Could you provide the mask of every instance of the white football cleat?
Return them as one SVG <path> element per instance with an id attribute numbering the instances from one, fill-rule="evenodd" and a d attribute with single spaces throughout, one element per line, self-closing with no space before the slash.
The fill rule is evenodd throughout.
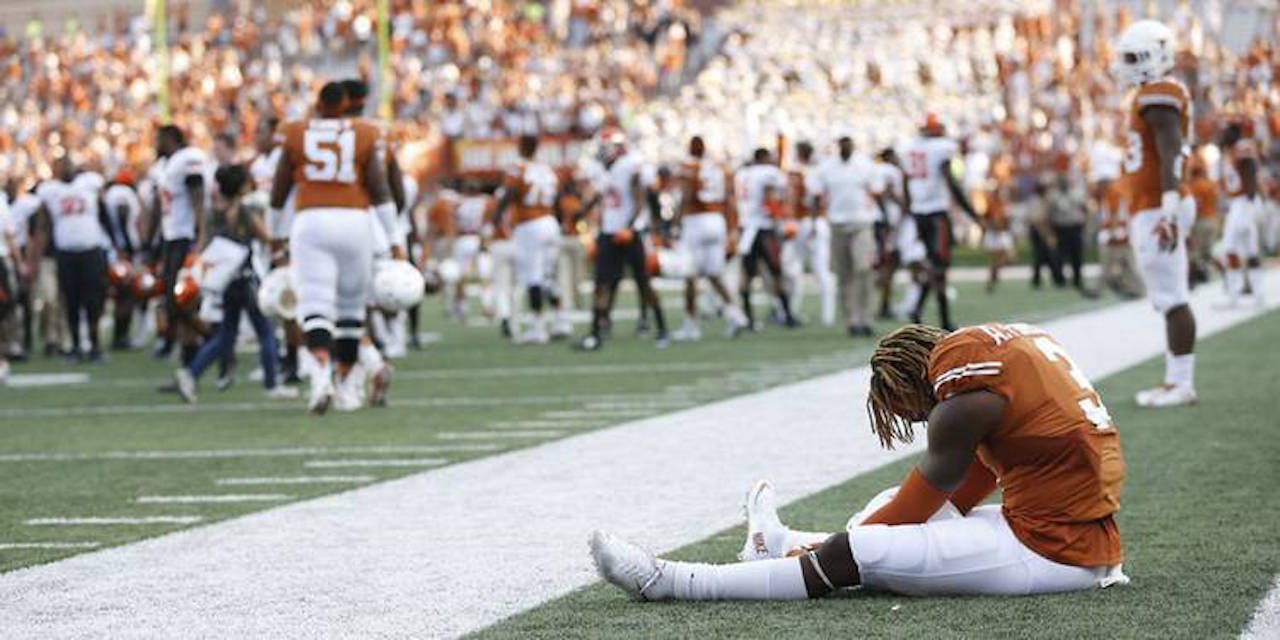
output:
<path id="1" fill-rule="evenodd" d="M 357 367 L 350 370 L 344 379 L 338 380 L 334 386 L 333 399 L 333 408 L 338 411 L 347 412 L 355 411 L 363 406 L 362 394 L 362 384 L 364 380 L 364 374 Z"/>
<path id="2" fill-rule="evenodd" d="M 755 483 L 747 493 L 743 508 L 747 519 L 747 536 L 742 549 L 738 556 L 740 561 L 753 561 L 781 557 L 785 550 L 770 550 L 767 545 L 767 532 L 783 527 L 777 513 L 774 490 L 771 483 L 764 479 Z"/>
<path id="3" fill-rule="evenodd" d="M 559 315 L 553 319 L 551 324 L 550 337 L 557 340 L 568 338 L 572 335 L 573 326 L 570 320 L 562 315 Z"/>
<path id="4" fill-rule="evenodd" d="M 597 571 L 602 578 L 627 592 L 632 599 L 640 601 L 654 599 L 645 594 L 663 578 L 663 562 L 650 553 L 631 543 L 605 532 L 596 530 L 589 539 L 590 552 Z"/>
<path id="5" fill-rule="evenodd" d="M 295 387 L 282 385 L 278 385 L 270 389 L 266 389 L 265 396 L 270 400 L 286 400 L 297 399 L 300 394 L 299 390 Z"/>
<path id="6" fill-rule="evenodd" d="M 196 385 L 194 377 L 187 367 L 181 367 L 174 372 L 175 385 L 177 392 L 184 402 L 191 404 L 196 403 Z"/>
<path id="7" fill-rule="evenodd" d="M 1149 398 L 1147 407 L 1159 408 L 1192 405 L 1198 403 L 1198 398 L 1194 388 L 1188 385 L 1180 385 L 1167 388 Z"/>
<path id="8" fill-rule="evenodd" d="M 519 342 L 523 344 L 548 344 L 550 337 L 544 327 L 534 325 L 521 334 Z"/>
<path id="9" fill-rule="evenodd" d="M 1158 386 L 1140 391 L 1135 394 L 1135 402 L 1141 407 L 1149 407 L 1153 398 L 1158 395 L 1163 393 L 1173 386 L 1165 383 Z"/>
<path id="10" fill-rule="evenodd" d="M 672 334 L 672 339 L 677 342 L 695 342 L 701 340 L 701 332 L 699 326 L 687 318 L 680 328 Z"/>
<path id="11" fill-rule="evenodd" d="M 323 415 L 328 409 L 333 400 L 334 388 L 330 367 L 317 366 L 311 370 L 308 403 L 308 412 L 313 415 Z"/>

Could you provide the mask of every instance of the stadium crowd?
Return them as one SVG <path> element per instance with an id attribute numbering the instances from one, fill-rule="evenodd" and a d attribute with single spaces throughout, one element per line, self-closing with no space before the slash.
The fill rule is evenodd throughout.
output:
<path id="1" fill-rule="evenodd" d="M 931 276 L 929 240 L 916 238 L 900 192 L 911 187 L 903 152 L 921 137 L 954 140 L 945 182 L 955 182 L 955 237 L 990 254 L 989 291 L 1018 247 L 1030 246 L 1035 287 L 1045 267 L 1052 282 L 1096 296 L 1099 287 L 1081 276 L 1087 248 L 1097 243 L 1106 285 L 1126 296 L 1138 295 L 1141 286 L 1123 237 L 1124 194 L 1115 187 L 1124 161 L 1125 94 L 1108 69 L 1108 43 L 1132 19 L 1125 10 L 1091 13 L 1079 2 L 972 0 L 939 8 L 938 3 L 746 3 L 706 16 L 677 2 L 567 0 L 543 4 L 503 0 L 427 3 L 392 1 L 389 63 L 395 146 L 403 151 L 422 139 L 444 139 L 445 160 L 428 172 L 412 160 L 402 212 L 418 264 L 447 287 L 455 316 L 465 315 L 466 280 L 481 280 L 483 309 L 516 338 L 532 336 L 506 326 L 517 320 L 515 272 L 501 229 L 503 164 L 474 172 L 455 164 L 451 145 L 463 142 L 569 138 L 584 141 L 556 161 L 561 265 L 573 300 L 587 254 L 609 250 L 618 229 L 606 229 L 613 167 L 621 157 L 636 166 L 622 190 L 638 185 L 643 217 L 627 224 L 657 263 L 654 275 L 680 279 L 712 275 L 676 262 L 673 222 L 691 211 L 693 180 L 686 165 L 695 136 L 704 148 L 696 164 L 714 168 L 728 184 L 716 199 L 734 212 L 720 245 L 745 267 L 727 269 L 718 299 L 700 307 L 690 283 L 688 316 L 709 308 L 751 328 L 753 277 L 763 276 L 780 324 L 795 325 L 806 270 L 813 273 L 823 299 L 822 324 L 835 324 L 835 297 L 851 335 L 870 335 L 868 309 L 917 319 L 932 288 L 945 315 L 948 284 Z M 168 95 L 157 93 L 158 47 L 144 17 L 120 21 L 117 28 L 1 40 L 0 159 L 10 226 L 0 249 L 12 312 L 1 329 L 8 355 L 25 358 L 39 335 L 48 353 L 78 353 L 78 320 L 66 321 L 68 307 L 103 314 L 97 295 L 85 297 L 54 251 L 44 260 L 18 259 L 32 250 L 30 216 L 49 200 L 32 189 L 51 180 L 90 182 L 106 205 L 103 268 L 128 252 L 140 268 L 152 260 L 137 221 L 154 208 L 156 176 L 149 176 L 163 100 L 185 145 L 211 151 L 207 189 L 222 185 L 212 171 L 270 155 L 273 123 L 307 115 L 322 84 L 335 77 L 376 77 L 374 2 L 310 0 L 273 19 L 258 9 L 193 23 L 179 15 L 168 42 Z M 1209 184 L 1195 191 L 1202 220 L 1195 242 L 1193 278 L 1204 280 L 1218 260 L 1210 251 L 1222 205 L 1213 200 L 1223 154 L 1218 138 L 1230 123 L 1258 142 L 1265 153 L 1263 189 L 1274 204 L 1280 184 L 1273 171 L 1280 152 L 1280 48 L 1263 39 L 1236 53 L 1206 32 L 1216 20 L 1180 10 L 1173 22 L 1180 46 L 1176 75 L 1188 85 L 1195 107 L 1192 173 Z M 1268 251 L 1277 246 L 1280 216 L 1272 205 L 1258 221 Z M 911 269 L 913 286 L 897 301 L 888 285 L 899 265 Z M 226 198 L 266 189 L 270 177 L 250 176 Z M 715 56 L 703 61 L 712 25 L 727 36 Z M 826 245 L 831 233 L 848 247 L 814 259 L 814 242 Z M 655 300 L 642 306 L 643 327 L 652 313 L 665 339 L 663 313 Z M 611 294 L 592 324 L 592 337 L 607 329 Z M 136 346 L 145 333 L 116 333 L 116 347 Z M 133 214 L 116 220 L 112 188 Z M 846 202 L 838 196 L 854 187 L 872 196 Z M 881 285 L 878 305 L 870 301 L 872 271 Z M 837 220 L 832 207 L 849 206 L 850 218 Z M 771 184 L 752 202 L 753 184 Z M 688 322 L 676 337 L 697 336 Z"/>

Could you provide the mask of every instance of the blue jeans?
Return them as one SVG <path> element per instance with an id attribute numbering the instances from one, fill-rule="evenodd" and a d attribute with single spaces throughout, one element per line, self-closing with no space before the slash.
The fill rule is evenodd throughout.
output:
<path id="1" fill-rule="evenodd" d="M 223 320 L 214 335 L 203 344 L 189 367 L 194 378 L 198 379 L 207 367 L 222 356 L 234 349 L 237 339 L 241 313 L 246 312 L 257 336 L 261 363 L 264 372 L 263 385 L 268 390 L 276 387 L 276 351 L 273 326 L 258 307 L 253 278 L 240 277 L 229 283 L 223 295 Z"/>

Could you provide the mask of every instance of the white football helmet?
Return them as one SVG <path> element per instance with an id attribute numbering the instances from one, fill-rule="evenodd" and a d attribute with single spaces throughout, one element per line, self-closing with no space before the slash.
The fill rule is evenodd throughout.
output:
<path id="1" fill-rule="evenodd" d="M 420 303 L 424 295 L 425 281 L 422 273 L 407 261 L 379 260 L 375 268 L 372 285 L 372 296 L 374 305 L 385 311 L 396 312 L 408 309 Z"/>
<path id="2" fill-rule="evenodd" d="M 297 298 L 292 286 L 290 271 L 288 267 L 277 267 L 268 273 L 261 282 L 258 291 L 258 301 L 259 307 L 264 314 L 286 320 L 294 319 L 296 315 Z"/>
<path id="3" fill-rule="evenodd" d="M 1162 23 L 1152 20 L 1142 20 L 1133 23 L 1121 33 L 1115 47 L 1115 58 L 1111 69 L 1114 76 L 1129 85 L 1136 86 L 1163 78 L 1174 69 L 1174 37 L 1172 31 Z"/>

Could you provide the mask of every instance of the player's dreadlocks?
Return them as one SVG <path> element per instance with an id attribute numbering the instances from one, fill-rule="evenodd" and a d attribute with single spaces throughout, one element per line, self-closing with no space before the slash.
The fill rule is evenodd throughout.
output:
<path id="1" fill-rule="evenodd" d="M 907 444 L 913 440 L 913 424 L 924 420 L 934 405 L 933 391 L 928 381 L 927 370 L 932 348 L 948 333 L 940 328 L 917 324 L 908 324 L 891 333 L 880 341 L 870 360 L 871 378 L 867 409 L 873 431 L 879 438 L 884 448 L 893 448 L 895 439 Z"/>

